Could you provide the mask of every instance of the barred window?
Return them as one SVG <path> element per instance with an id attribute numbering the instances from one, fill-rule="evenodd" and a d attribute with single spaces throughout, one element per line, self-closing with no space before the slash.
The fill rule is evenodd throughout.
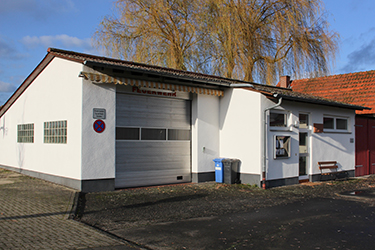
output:
<path id="1" fill-rule="evenodd" d="M 34 124 L 19 124 L 17 127 L 17 142 L 20 143 L 33 143 L 34 141 Z"/>
<path id="2" fill-rule="evenodd" d="M 64 121 L 58 121 L 44 122 L 44 143 L 64 144 L 68 143 L 67 142 L 67 122 L 66 120 Z"/>

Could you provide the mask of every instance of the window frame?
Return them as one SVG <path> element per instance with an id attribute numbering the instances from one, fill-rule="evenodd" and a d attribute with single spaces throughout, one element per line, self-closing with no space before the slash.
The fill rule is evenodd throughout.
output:
<path id="1" fill-rule="evenodd" d="M 17 127 L 17 143 L 34 143 L 35 135 L 35 127 L 34 123 L 27 123 L 23 124 L 18 124 Z"/>
<path id="2" fill-rule="evenodd" d="M 309 130 L 310 128 L 310 113 L 308 113 L 300 112 L 298 115 L 298 129 L 303 130 Z M 299 116 L 303 115 L 307 117 L 307 122 L 306 124 L 302 123 L 301 124 L 301 119 L 300 119 L 301 117 Z M 302 124 L 304 125 L 301 125 Z"/>
<path id="3" fill-rule="evenodd" d="M 165 141 L 191 141 L 191 129 L 169 128 L 161 127 L 163 128 L 151 127 L 145 127 L 117 126 L 116 129 L 116 140 L 119 141 L 145 141 L 143 142 L 152 141 L 158 142 Z M 147 138 L 144 133 L 145 131 L 151 132 L 152 130 L 157 131 L 163 131 L 163 135 L 161 137 Z M 123 136 L 125 134 L 121 134 L 121 130 L 130 130 L 137 131 L 137 138 L 128 136 L 129 137 Z"/>
<path id="4" fill-rule="evenodd" d="M 344 117 L 329 115 L 323 115 L 323 132 L 328 132 L 345 133 L 350 132 L 349 127 L 349 121 L 350 121 L 349 117 Z M 325 128 L 325 125 L 324 120 L 327 119 L 332 119 L 333 121 L 333 128 Z M 346 121 L 345 129 L 338 128 L 337 124 L 337 120 Z"/>
<path id="5" fill-rule="evenodd" d="M 268 119 L 269 125 L 269 129 L 275 131 L 289 131 L 290 129 L 290 123 L 289 118 L 290 120 L 290 112 L 282 110 L 270 110 L 269 113 Z M 280 114 L 284 115 L 284 126 L 272 126 L 271 123 L 271 118 L 272 114 L 275 114 L 280 115 Z"/>
<path id="6" fill-rule="evenodd" d="M 44 141 L 43 139 L 44 144 L 67 144 L 68 121 L 66 120 L 60 120 L 56 121 L 50 121 L 44 122 L 44 130 L 43 128 L 44 134 Z"/>

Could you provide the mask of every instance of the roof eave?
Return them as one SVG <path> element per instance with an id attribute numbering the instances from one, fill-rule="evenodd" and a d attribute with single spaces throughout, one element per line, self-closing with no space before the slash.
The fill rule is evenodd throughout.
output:
<path id="1" fill-rule="evenodd" d="M 335 107 L 350 109 L 357 110 L 371 110 L 371 108 L 360 106 L 342 103 L 326 101 L 327 100 L 315 99 L 310 99 L 299 97 L 293 97 L 286 95 L 280 94 L 276 94 L 279 96 L 277 97 L 281 97 L 285 100 L 302 102 L 307 103 L 322 105 L 330 106 Z"/>
<path id="2" fill-rule="evenodd" d="M 87 60 L 83 62 L 83 64 L 89 67 L 97 66 L 102 67 L 107 67 L 114 68 L 123 69 L 129 72 L 132 72 L 144 74 L 150 74 L 157 75 L 162 78 L 172 78 L 182 80 L 186 82 L 192 82 L 197 83 L 201 85 L 207 85 L 221 87 L 230 87 L 230 83 L 225 82 L 221 81 L 213 81 L 186 76 L 181 76 L 158 71 L 150 68 L 149 70 L 141 69 L 136 69 L 128 66 L 122 65 L 116 65 L 109 63 L 99 62 Z"/>

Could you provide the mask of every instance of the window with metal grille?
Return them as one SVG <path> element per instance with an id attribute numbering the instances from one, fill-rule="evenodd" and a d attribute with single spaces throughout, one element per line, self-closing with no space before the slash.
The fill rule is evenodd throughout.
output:
<path id="1" fill-rule="evenodd" d="M 66 144 L 67 142 L 67 121 L 65 120 L 61 120 L 63 121 L 58 121 L 44 122 L 44 143 L 61 144 Z"/>
<path id="2" fill-rule="evenodd" d="M 34 141 L 34 124 L 19 124 L 17 127 L 17 142 L 20 143 L 33 143 Z"/>

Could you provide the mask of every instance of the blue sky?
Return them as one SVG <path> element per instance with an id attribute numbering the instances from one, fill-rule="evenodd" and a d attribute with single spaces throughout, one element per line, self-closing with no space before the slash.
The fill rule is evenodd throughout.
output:
<path id="1" fill-rule="evenodd" d="M 96 28 L 105 15 L 112 15 L 114 11 L 113 0 L 0 0 L 0 105 L 4 104 L 14 91 L 33 70 L 46 54 L 48 47 L 52 47 L 97 55 L 102 54 L 91 46 L 91 38 Z M 335 67 L 330 74 L 338 74 L 370 70 L 375 70 L 375 0 L 324 0 L 330 28 L 340 34 L 340 51 L 336 59 Z"/>

